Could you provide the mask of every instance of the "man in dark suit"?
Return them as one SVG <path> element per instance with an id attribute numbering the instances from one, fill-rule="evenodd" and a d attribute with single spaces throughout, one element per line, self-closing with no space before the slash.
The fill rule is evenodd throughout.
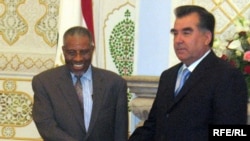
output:
<path id="1" fill-rule="evenodd" d="M 177 7 L 175 11 L 176 18 L 173 29 L 170 30 L 174 37 L 173 39 L 175 52 L 181 63 L 178 64 L 164 71 L 161 75 L 157 92 L 156 97 L 148 117 L 143 126 L 137 128 L 130 137 L 128 141 L 207 141 L 209 133 L 208 130 L 209 125 L 218 124 L 247 124 L 247 99 L 248 101 L 246 83 L 242 74 L 240 71 L 221 59 L 217 57 L 211 49 L 213 44 L 215 21 L 214 16 L 202 7 L 191 5 Z M 191 72 L 182 88 L 181 87 L 178 93 L 178 89 L 182 72 L 186 68 Z"/>
<path id="2" fill-rule="evenodd" d="M 64 35 L 64 44 L 62 48 L 64 55 L 66 64 L 62 66 L 48 70 L 33 77 L 32 84 L 34 95 L 33 119 L 42 138 L 46 141 L 126 141 L 128 136 L 128 118 L 127 95 L 127 88 L 126 81 L 120 76 L 110 71 L 97 68 L 91 65 L 91 62 L 94 49 L 93 41 L 91 33 L 85 28 L 78 26 L 67 30 Z M 80 87 L 82 87 L 83 98 L 78 98 L 74 85 L 77 80 L 74 75 L 81 75 L 81 82 Z"/>

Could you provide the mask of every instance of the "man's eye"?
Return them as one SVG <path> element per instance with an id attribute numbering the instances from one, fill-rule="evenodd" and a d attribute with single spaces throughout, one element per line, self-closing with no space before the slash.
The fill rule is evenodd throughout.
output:
<path id="1" fill-rule="evenodd" d="M 175 31 L 170 31 L 171 34 L 175 36 L 175 35 L 179 34 Z"/>
<path id="2" fill-rule="evenodd" d="M 83 55 L 87 55 L 86 54 L 90 53 L 90 50 L 86 50 L 79 52 Z"/>
<path id="3" fill-rule="evenodd" d="M 191 34 L 191 31 L 183 31 L 183 35 L 187 35 Z"/>
<path id="4" fill-rule="evenodd" d="M 67 54 L 71 56 L 73 56 L 77 53 L 74 51 L 67 51 Z"/>

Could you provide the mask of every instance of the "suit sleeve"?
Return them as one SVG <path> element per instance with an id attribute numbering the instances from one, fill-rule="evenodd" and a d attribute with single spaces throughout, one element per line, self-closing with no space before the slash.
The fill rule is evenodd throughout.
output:
<path id="1" fill-rule="evenodd" d="M 118 84 L 118 86 L 116 88 L 118 96 L 117 97 L 116 115 L 115 122 L 115 137 L 114 141 L 127 141 L 128 135 L 128 108 L 127 91 L 127 85 L 125 80 L 123 78 Z"/>
<path id="2" fill-rule="evenodd" d="M 246 124 L 247 122 L 247 105 L 248 99 L 247 88 L 244 77 L 238 70 L 233 69 L 233 71 L 225 72 L 223 76 L 220 81 L 219 86 L 215 91 L 213 101 L 214 108 L 213 106 L 214 111 L 213 116 L 214 118 L 213 123 L 216 124 Z"/>
<path id="3" fill-rule="evenodd" d="M 48 95 L 46 93 L 45 87 L 40 78 L 35 76 L 32 81 L 32 86 L 34 93 L 34 103 L 32 112 L 33 118 L 34 121 L 41 136 L 45 141 L 48 140 L 53 141 L 51 140 L 60 141 L 76 141 L 75 139 L 70 136 L 57 126 L 57 123 L 53 115 L 53 108 Z"/>

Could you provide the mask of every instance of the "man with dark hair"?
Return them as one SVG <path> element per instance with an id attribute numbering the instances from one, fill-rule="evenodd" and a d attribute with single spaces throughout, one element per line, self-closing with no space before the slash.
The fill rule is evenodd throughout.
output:
<path id="1" fill-rule="evenodd" d="M 39 132 L 44 141 L 126 141 L 128 136 L 128 118 L 127 95 L 127 85 L 125 80 L 120 76 L 110 71 L 94 67 L 91 63 L 94 47 L 92 36 L 90 32 L 85 28 L 78 26 L 67 29 L 64 35 L 63 53 L 65 58 L 65 65 L 64 65 L 41 73 L 33 77 L 32 84 L 34 95 L 33 118 Z"/>
<path id="2" fill-rule="evenodd" d="M 174 24 L 174 28 L 170 29 L 173 36 L 174 49 L 177 57 L 182 62 L 166 70 L 161 74 L 158 88 L 155 100 L 148 117 L 143 126 L 136 129 L 130 137 L 128 141 L 207 141 L 209 133 L 208 129 L 209 125 L 242 124 L 247 124 L 247 86 L 243 75 L 239 70 L 215 55 L 211 48 L 213 44 L 215 21 L 214 16 L 202 7 L 193 5 L 186 5 L 175 8 L 176 19 Z"/>

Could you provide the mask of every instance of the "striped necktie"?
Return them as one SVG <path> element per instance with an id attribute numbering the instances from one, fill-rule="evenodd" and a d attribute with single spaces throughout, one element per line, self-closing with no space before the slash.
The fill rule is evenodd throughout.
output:
<path id="1" fill-rule="evenodd" d="M 175 92 L 175 95 L 176 97 L 183 86 L 185 82 L 189 76 L 191 72 L 186 68 L 185 68 L 182 73 L 182 75 L 181 73 L 180 83 L 178 87 Z"/>
<path id="2" fill-rule="evenodd" d="M 82 86 L 81 79 L 82 75 L 75 75 L 75 76 L 77 79 L 75 84 L 75 88 L 80 102 L 83 109 L 83 99 Z"/>

